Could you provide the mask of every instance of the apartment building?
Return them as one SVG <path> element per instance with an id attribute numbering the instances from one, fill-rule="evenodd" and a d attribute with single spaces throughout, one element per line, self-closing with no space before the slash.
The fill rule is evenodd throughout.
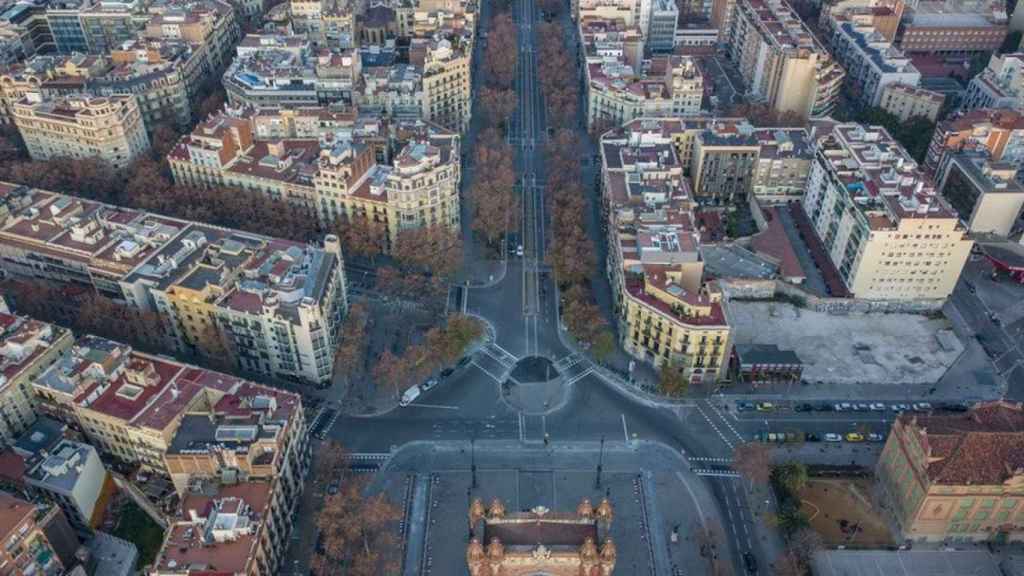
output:
<path id="1" fill-rule="evenodd" d="M 272 576 L 279 573 L 278 568 L 287 549 L 287 542 L 280 542 L 291 530 L 281 528 L 291 522 L 288 509 L 281 505 L 273 483 L 266 481 L 244 481 L 236 484 L 212 485 L 207 488 L 200 487 L 183 499 L 180 512 L 165 534 L 164 542 L 150 571 L 149 576 L 204 576 L 210 573 L 208 568 L 215 565 L 219 576 Z"/>
<path id="2" fill-rule="evenodd" d="M 977 404 L 968 413 L 903 414 L 895 420 L 877 465 L 876 476 L 899 526 L 901 539 L 923 542 L 1018 542 L 1024 534 L 1024 492 L 1020 459 L 1024 451 L 1024 411 L 1019 403 L 996 401 Z"/>
<path id="3" fill-rule="evenodd" d="M 288 37 L 273 35 L 257 35 L 249 34 L 244 37 L 238 48 L 238 55 L 225 72 L 222 79 L 228 102 L 232 107 L 280 108 L 320 105 L 317 90 L 316 72 L 309 42 L 299 37 Z"/>
<path id="4" fill-rule="evenodd" d="M 173 360 L 167 357 L 145 354 L 120 343 L 89 335 L 80 336 L 64 356 L 33 383 L 41 410 L 77 427 L 88 437 L 90 444 L 103 452 L 170 476 L 179 492 L 185 493 L 191 481 L 213 477 L 222 469 L 233 469 L 238 476 L 262 478 L 279 473 L 293 493 L 306 465 L 304 430 L 305 419 L 298 395 Z"/>
<path id="5" fill-rule="evenodd" d="M 1019 170 L 1024 166 L 1024 115 L 1013 109 L 976 109 L 956 113 L 938 124 L 934 132 L 925 161 L 925 169 L 933 175 L 937 173 L 940 166 L 948 155 L 963 152 L 983 154 L 992 161 L 1007 163 Z"/>
<path id="6" fill-rule="evenodd" d="M 454 43 L 462 39 L 447 38 L 439 36 L 429 39 L 413 38 L 410 45 L 410 61 L 422 71 L 423 112 L 422 118 L 456 132 L 462 132 L 468 128 L 471 117 L 471 81 L 470 66 L 471 52 L 457 46 L 472 46 L 469 42 Z"/>
<path id="7" fill-rule="evenodd" d="M 119 95 L 107 97 L 72 96 L 64 98 L 44 99 L 39 94 L 30 94 L 14 104 L 13 111 L 14 121 L 30 155 L 35 160 L 47 160 L 60 157 L 83 158 L 97 158 L 105 161 L 115 168 L 124 168 L 149 149 L 149 141 L 136 99 L 132 96 Z"/>
<path id="8" fill-rule="evenodd" d="M 650 53 L 670 53 L 674 50 L 676 34 L 679 18 L 679 10 L 674 0 L 652 0 L 650 4 L 650 13 L 645 34 L 645 49 Z"/>
<path id="9" fill-rule="evenodd" d="M 220 74 L 229 64 L 234 54 L 234 49 L 241 39 L 241 31 L 238 17 L 234 6 L 229 2 L 222 0 L 156 0 L 149 3 L 147 10 L 149 15 L 142 34 L 147 39 L 181 40 L 191 44 L 202 46 L 213 73 Z"/>
<path id="10" fill-rule="evenodd" d="M 829 133 L 818 138 L 803 203 L 803 208 L 846 287 L 856 298 L 890 300 L 926 300 L 945 299 L 953 290 L 973 245 L 955 210 L 936 192 L 930 180 L 897 142 L 881 127 L 867 127 L 851 123 L 836 125 Z"/>
<path id="11" fill-rule="evenodd" d="M 829 116 L 833 111 L 844 76 L 843 68 L 833 61 L 829 53 L 817 40 L 800 18 L 784 0 L 736 0 L 726 40 L 729 58 L 737 65 L 748 88 L 748 95 L 764 103 L 777 113 L 792 113 L 803 119 Z"/>
<path id="12" fill-rule="evenodd" d="M 608 268 L 623 347 L 632 356 L 659 366 L 668 364 L 679 368 L 691 383 L 714 382 L 725 375 L 730 344 L 730 330 L 719 288 L 704 278 L 699 232 L 694 224 L 693 201 L 671 138 L 657 135 L 656 129 L 649 130 L 635 122 L 604 135 L 601 142 L 603 199 L 608 217 L 609 250 Z M 641 131 L 632 132 L 633 125 Z"/>
<path id="13" fill-rule="evenodd" d="M 122 42 L 134 39 L 139 31 L 138 20 L 145 17 L 144 3 L 137 0 L 58 0 L 47 4 L 45 14 L 46 19 L 56 50 L 63 54 L 82 53 L 103 54 Z"/>
<path id="14" fill-rule="evenodd" d="M 1019 109 L 1024 108 L 1024 53 L 1017 52 L 999 55 L 993 54 L 984 70 L 972 78 L 967 87 L 963 102 L 962 109 L 991 108 L 1002 108 Z"/>
<path id="15" fill-rule="evenodd" d="M 841 22 L 835 27 L 831 40 L 832 54 L 846 71 L 846 83 L 851 89 L 852 95 L 864 105 L 871 106 L 879 106 L 885 87 L 894 84 L 901 84 L 915 86 L 920 82 L 921 74 L 906 55 L 892 44 L 882 33 L 867 25 L 850 22 Z"/>
<path id="16" fill-rule="evenodd" d="M 5 574 L 12 576 L 33 576 L 37 575 L 58 576 L 71 566 L 64 565 L 58 550 L 65 543 L 60 540 L 62 523 L 66 527 L 66 521 L 58 507 L 41 507 L 5 492 L 0 492 L 0 539 L 3 543 L 0 553 L 0 566 L 5 566 Z"/>
<path id="17" fill-rule="evenodd" d="M 68 330 L 32 319 L 0 312 L 0 438 L 5 443 L 13 443 L 36 419 L 31 382 L 52 365 L 71 345 L 73 338 Z"/>
<path id="18" fill-rule="evenodd" d="M 103 510 L 98 508 L 107 478 L 107 473 L 95 448 L 91 445 L 61 438 L 54 446 L 27 460 L 24 481 L 32 492 L 59 506 L 72 527 L 82 534 L 91 534 L 94 526 L 99 526 Z"/>
<path id="19" fill-rule="evenodd" d="M 619 21 L 602 20 L 585 16 L 579 24 L 585 58 L 588 127 L 592 130 L 618 125 L 636 118 L 692 115 L 700 112 L 704 89 L 702 73 L 692 58 L 678 55 L 643 58 L 643 43 L 638 30 Z"/>
<path id="20" fill-rule="evenodd" d="M 703 131 L 696 138 L 693 163 L 690 170 L 694 197 L 706 205 L 729 205 L 746 202 L 752 190 L 755 169 L 760 150 L 758 141 L 749 125 L 743 125 L 736 129 L 728 129 L 733 127 L 718 127 Z"/>
<path id="21" fill-rule="evenodd" d="M 864 25 L 874 29 L 889 43 L 896 43 L 899 26 L 902 16 L 907 6 L 903 0 L 840 0 L 823 8 L 819 17 L 819 24 L 825 38 L 830 37 L 839 23 L 844 22 L 851 22 L 857 25 Z"/>
<path id="22" fill-rule="evenodd" d="M 982 155 L 962 152 L 946 156 L 937 174 L 938 189 L 951 205 L 962 216 L 969 231 L 975 234 L 992 234 L 1007 237 L 1015 231 L 1018 219 L 1024 206 L 1024 186 L 1016 180 L 1017 168 L 1009 163 L 992 161 Z"/>
<path id="23" fill-rule="evenodd" d="M 900 83 L 892 83 L 884 86 L 878 105 L 882 109 L 897 116 L 901 121 L 906 121 L 912 118 L 925 118 L 933 122 L 936 121 L 945 101 L 945 95 L 935 91 Z"/>
<path id="24" fill-rule="evenodd" d="M 900 48 L 910 54 L 969 55 L 988 54 L 998 50 L 1008 32 L 1008 18 L 1003 5 L 980 2 L 947 2 L 943 0 L 921 0 L 917 2 L 909 2 L 902 19 L 897 37 Z"/>
<path id="25" fill-rule="evenodd" d="M 391 123 L 392 132 L 385 133 L 382 124 L 371 117 L 332 113 L 324 109 L 309 109 L 299 117 L 300 111 L 262 112 L 244 116 L 218 115 L 203 123 L 183 139 L 167 157 L 176 182 L 196 186 L 233 186 L 259 191 L 304 208 L 328 225 L 340 217 L 367 219 L 380 225 L 392 243 L 403 229 L 433 226 L 459 228 L 460 137 L 453 132 L 421 121 Z"/>
<path id="26" fill-rule="evenodd" d="M 2 185 L 0 196 L 10 209 L 0 226 L 0 252 L 5 272 L 13 276 L 88 287 L 116 301 L 157 313 L 163 322 L 171 348 L 186 353 L 227 355 L 243 370 L 279 378 L 320 384 L 331 379 L 332 357 L 347 302 L 342 258 L 336 238 L 329 237 L 324 248 L 180 220 L 24 187 Z"/>

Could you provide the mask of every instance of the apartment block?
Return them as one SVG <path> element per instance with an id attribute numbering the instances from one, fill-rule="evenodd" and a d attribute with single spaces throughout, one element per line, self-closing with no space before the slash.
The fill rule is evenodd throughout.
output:
<path id="1" fill-rule="evenodd" d="M 892 44 L 882 33 L 867 25 L 860 25 L 850 22 L 841 22 L 835 27 L 831 42 L 832 54 L 846 71 L 846 84 L 851 88 L 853 96 L 863 104 L 869 106 L 879 106 L 885 87 L 896 84 L 915 86 L 920 82 L 921 74 L 906 55 Z"/>
<path id="2" fill-rule="evenodd" d="M 752 191 L 754 174 L 759 152 L 759 144 L 750 126 L 744 126 L 734 130 L 723 127 L 704 131 L 698 135 L 695 142 L 693 163 L 690 171 L 693 184 L 692 189 L 695 198 L 707 205 L 728 205 L 745 202 Z"/>
<path id="3" fill-rule="evenodd" d="M 658 129 L 644 129 L 657 121 L 646 120 L 643 125 L 638 121 L 604 134 L 601 142 L 603 199 L 609 220 L 607 227 L 609 238 L 608 268 L 623 347 L 633 356 L 658 366 L 668 364 L 678 367 L 690 382 L 715 382 L 725 374 L 730 346 L 730 330 L 719 288 L 704 278 L 700 239 L 692 211 L 694 203 L 671 137 L 656 135 Z"/>
<path id="4" fill-rule="evenodd" d="M 27 468 L 24 480 L 32 492 L 59 506 L 73 528 L 82 533 L 91 534 L 93 526 L 99 525 L 103 511 L 97 508 L 107 479 L 107 473 L 95 448 L 91 445 L 62 438 L 56 445 L 26 461 Z"/>
<path id="5" fill-rule="evenodd" d="M 653 0 L 650 4 L 650 12 L 649 19 L 645 33 L 645 48 L 650 53 L 671 53 L 675 46 L 675 40 L 679 17 L 679 10 L 674 0 Z"/>
<path id="6" fill-rule="evenodd" d="M 0 539 L 3 543 L 0 553 L 0 566 L 5 566 L 5 574 L 12 576 L 33 576 L 38 575 L 59 576 L 69 567 L 63 564 L 57 550 L 62 543 L 54 539 L 54 533 L 48 534 L 47 528 L 52 525 L 66 524 L 60 509 L 56 507 L 39 506 L 6 492 L 0 492 Z"/>
<path id="7" fill-rule="evenodd" d="M 37 94 L 30 94 L 14 104 L 13 111 L 14 121 L 33 160 L 47 160 L 60 157 L 83 158 L 97 158 L 105 161 L 115 168 L 124 168 L 149 149 L 149 141 L 136 99 L 132 96 L 91 97 L 87 96 L 72 96 L 64 98 L 44 99 Z"/>
<path id="8" fill-rule="evenodd" d="M 961 152 L 947 156 L 939 169 L 937 178 L 938 188 L 942 194 L 964 219 L 968 230 L 976 234 L 994 234 L 1008 238 L 1015 229 L 1024 204 L 1024 186 L 1016 180 L 1017 168 L 1009 163 L 992 161 L 981 155 Z"/>
<path id="9" fill-rule="evenodd" d="M 230 105 L 235 107 L 278 108 L 301 106 L 315 106 L 320 104 L 317 92 L 317 82 L 315 66 L 308 41 L 298 37 L 288 37 L 273 35 L 258 35 L 248 34 L 238 46 L 238 55 L 225 72 L 222 81 Z"/>
<path id="10" fill-rule="evenodd" d="M 389 128 L 367 116 L 336 114 L 324 109 L 300 111 L 261 112 L 244 116 L 219 115 L 209 119 L 184 138 L 167 157 L 176 182 L 196 186 L 233 186 L 259 191 L 304 208 L 328 226 L 340 217 L 368 220 L 380 226 L 392 243 L 403 229 L 439 226 L 457 230 L 460 222 L 460 136 L 441 127 L 419 121 L 391 123 Z"/>
<path id="11" fill-rule="evenodd" d="M 1024 536 L 1024 494 L 1020 459 L 1024 451 L 1024 411 L 1019 403 L 997 401 L 977 404 L 968 413 L 903 414 L 895 420 L 876 468 L 876 476 L 899 526 L 901 539 L 923 542 L 1017 542 Z"/>
<path id="12" fill-rule="evenodd" d="M 286 536 L 290 530 L 281 528 L 290 524 L 290 510 L 280 503 L 274 483 L 265 481 L 246 481 L 235 484 L 227 484 L 205 488 L 198 487 L 184 498 L 176 521 L 169 526 L 162 546 L 150 571 L 149 576 L 204 576 L 210 573 L 209 567 L 216 566 L 218 575 L 231 576 L 272 576 L 279 573 L 278 567 L 287 549 Z"/>
<path id="13" fill-rule="evenodd" d="M 0 439 L 10 444 L 36 420 L 31 382 L 52 365 L 71 345 L 73 338 L 68 330 L 29 318 L 0 313 Z"/>
<path id="14" fill-rule="evenodd" d="M 907 6 L 903 0 L 841 0 L 823 7 L 819 19 L 819 24 L 826 38 L 831 36 L 839 23 L 844 22 L 851 22 L 858 26 L 863 25 L 875 29 L 888 43 L 896 43 L 900 21 Z"/>
<path id="15" fill-rule="evenodd" d="M 925 161 L 925 169 L 932 174 L 936 174 L 948 155 L 963 152 L 982 154 L 992 161 L 1011 164 L 1019 171 L 1024 165 L 1024 115 L 1013 109 L 977 109 L 968 111 L 961 111 L 939 123 L 934 132 Z"/>
<path id="16" fill-rule="evenodd" d="M 884 110 L 897 116 L 902 122 L 916 117 L 925 118 L 933 122 L 936 121 L 945 101 L 945 95 L 935 91 L 899 83 L 884 85 L 878 105 Z"/>
<path id="17" fill-rule="evenodd" d="M 700 112 L 704 89 L 702 73 L 692 58 L 677 55 L 643 58 L 643 42 L 639 31 L 620 20 L 614 21 L 585 17 L 579 23 L 585 58 L 588 127 L 592 130 L 618 125 L 636 118 L 692 115 Z"/>
<path id="18" fill-rule="evenodd" d="M 137 0 L 117 1 L 95 0 L 60 0 L 46 4 L 45 17 L 57 51 L 64 54 L 81 53 L 103 54 L 122 42 L 133 40 L 139 31 L 138 21 L 145 15 L 144 3 Z"/>
<path id="19" fill-rule="evenodd" d="M 470 65 L 471 53 L 451 39 L 439 35 L 432 38 L 413 38 L 410 45 L 410 61 L 422 71 L 423 101 L 423 119 L 437 124 L 455 132 L 462 132 L 468 128 L 471 116 L 471 82 Z"/>
<path id="20" fill-rule="evenodd" d="M 1017 52 L 1000 55 L 993 54 L 984 70 L 972 78 L 967 88 L 962 107 L 963 109 L 990 108 L 1002 108 L 1019 109 L 1024 108 L 1024 53 Z"/>
<path id="21" fill-rule="evenodd" d="M 816 149 L 803 202 L 803 208 L 846 287 L 858 298 L 888 300 L 922 300 L 945 299 L 953 290 L 973 245 L 955 210 L 935 191 L 930 179 L 882 127 L 840 124 L 816 140 Z"/>
<path id="22" fill-rule="evenodd" d="M 342 258 L 336 238 L 328 237 L 325 248 L 231 230 L 98 203 L 35 189 L 3 184 L 0 195 L 9 212 L 0 224 L 0 249 L 4 271 L 9 275 L 89 288 L 116 301 L 157 313 L 165 325 L 170 348 L 185 353 L 227 355 L 243 370 L 284 379 L 320 384 L 330 379 L 339 326 L 347 304 Z"/>
<path id="23" fill-rule="evenodd" d="M 901 21 L 897 37 L 900 48 L 907 53 L 917 53 L 947 55 L 972 55 L 992 53 L 998 50 L 1008 32 L 1008 18 L 1003 5 L 980 2 L 961 2 L 953 3 L 942 0 L 921 0 L 917 2 L 909 2 Z"/>
<path id="24" fill-rule="evenodd" d="M 194 45 L 202 46 L 212 72 L 219 74 L 228 66 L 234 54 L 234 49 L 241 39 L 241 31 L 238 16 L 232 3 L 222 0 L 154 0 L 148 4 L 147 10 L 149 17 L 143 30 L 143 37 L 148 39 L 181 40 Z"/>
<path id="25" fill-rule="evenodd" d="M 738 67 L 747 86 L 749 96 L 764 103 L 777 113 L 790 113 L 804 119 L 829 116 L 833 111 L 844 76 L 844 71 L 817 40 L 800 18 L 784 0 L 736 0 L 726 38 L 729 57 Z"/>

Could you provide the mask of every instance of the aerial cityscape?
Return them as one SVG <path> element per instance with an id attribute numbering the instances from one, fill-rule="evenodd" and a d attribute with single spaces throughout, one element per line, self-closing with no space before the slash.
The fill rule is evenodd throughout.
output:
<path id="1" fill-rule="evenodd" d="M 0 0 L 0 576 L 1024 576 L 1024 13 L 1013 0 Z"/>

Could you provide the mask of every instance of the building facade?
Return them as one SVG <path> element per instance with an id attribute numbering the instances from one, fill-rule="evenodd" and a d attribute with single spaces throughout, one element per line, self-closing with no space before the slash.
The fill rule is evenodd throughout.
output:
<path id="1" fill-rule="evenodd" d="M 72 526 L 81 533 L 91 534 L 93 526 L 98 525 L 102 511 L 97 509 L 107 478 L 107 473 L 96 450 L 88 444 L 63 439 L 34 462 L 26 472 L 24 480 L 31 490 L 58 505 Z"/>
<path id="2" fill-rule="evenodd" d="M 59 520 L 55 517 L 63 515 L 58 507 L 45 508 L 41 511 L 36 505 L 16 497 L 6 492 L 0 492 L 0 538 L 4 544 L 0 552 L 0 565 L 5 566 L 9 576 L 32 576 L 37 575 L 58 576 L 64 573 L 65 567 L 55 549 L 58 544 L 52 541 L 45 531 L 45 526 Z"/>
<path id="3" fill-rule="evenodd" d="M 863 104 L 869 106 L 879 106 L 884 91 L 887 86 L 897 84 L 915 86 L 920 82 L 921 74 L 906 55 L 892 44 L 882 33 L 867 25 L 858 25 L 851 22 L 841 22 L 835 27 L 831 42 L 832 53 L 845 70 L 847 86 L 851 88 L 853 95 Z"/>
<path id="4" fill-rule="evenodd" d="M 1024 106 L 1024 53 L 1017 52 L 999 55 L 993 54 L 984 70 L 972 78 L 968 85 L 964 98 L 962 108 L 967 110 L 981 108 L 1006 108 L 1018 110 Z"/>
<path id="5" fill-rule="evenodd" d="M 895 420 L 877 466 L 876 475 L 898 524 L 903 539 L 930 542 L 952 542 L 971 541 L 1016 542 L 1024 536 L 1024 481 L 1020 459 L 1024 451 L 1024 413 L 1020 405 L 996 401 L 975 405 L 969 412 L 961 414 L 903 414 Z"/>
<path id="6" fill-rule="evenodd" d="M 949 117 L 937 125 L 930 143 L 924 166 L 927 171 L 934 175 L 947 156 L 961 152 L 982 154 L 992 161 L 1010 164 L 1019 171 L 1024 165 L 1024 115 L 1013 109 L 978 109 L 958 113 Z"/>
<path id="7" fill-rule="evenodd" d="M 945 96 L 938 92 L 900 83 L 892 83 L 884 86 L 878 105 L 884 110 L 896 116 L 904 122 L 912 118 L 925 118 L 933 122 L 936 121 L 945 101 Z"/>
<path id="8" fill-rule="evenodd" d="M 704 278 L 699 232 L 692 211 L 694 203 L 671 138 L 659 130 L 645 131 L 643 122 L 637 121 L 603 135 L 602 141 L 602 185 L 610 247 L 607 266 L 623 348 L 632 356 L 659 366 L 667 365 L 678 369 L 690 383 L 713 382 L 725 376 L 730 345 L 730 329 L 718 287 Z"/>
<path id="9" fill-rule="evenodd" d="M 36 320 L 4 313 L 0 313 L 0 388 L 0 439 L 10 444 L 36 420 L 34 395 L 31 384 L 38 376 L 52 365 L 71 345 L 73 339 L 69 331 L 63 328 Z"/>
<path id="10" fill-rule="evenodd" d="M 866 127 L 855 124 L 841 124 L 817 139 L 815 160 L 811 167 L 803 208 L 846 287 L 858 298 L 890 300 L 921 300 L 944 299 L 953 291 L 973 244 L 960 222 L 958 214 L 935 190 L 930 181 L 900 145 L 882 127 Z"/>
<path id="11" fill-rule="evenodd" d="M 117 168 L 124 168 L 149 149 L 149 141 L 139 108 L 133 96 L 87 97 L 72 97 L 53 99 L 43 99 L 39 96 L 30 94 L 15 104 L 13 110 L 14 121 L 33 160 L 47 160 L 63 157 L 80 159 L 98 158 Z"/>
<path id="12" fill-rule="evenodd" d="M 1016 230 L 1018 219 L 1024 206 L 1024 187 L 1016 180 L 1017 168 L 1007 163 L 994 162 L 976 154 L 959 153 L 947 156 L 938 173 L 938 186 L 941 193 L 965 221 L 968 231 L 977 234 L 992 234 L 1007 237 Z"/>
<path id="13" fill-rule="evenodd" d="M 844 78 L 844 72 L 787 3 L 783 0 L 736 0 L 726 38 L 729 58 L 736 64 L 747 86 L 749 96 L 764 103 L 776 113 L 789 113 L 803 119 L 829 116 L 833 110 Z"/>
<path id="14" fill-rule="evenodd" d="M 331 379 L 333 353 L 347 302 L 342 258 L 337 239 L 329 236 L 323 248 L 145 213 L 24 187 L 2 185 L 0 196 L 13 208 L 0 225 L 0 253 L 4 258 L 3 270 L 9 275 L 92 289 L 114 301 L 155 313 L 163 324 L 170 350 L 232 360 L 241 369 L 284 379 L 320 384 Z M 44 257 L 48 266 L 36 265 Z"/>

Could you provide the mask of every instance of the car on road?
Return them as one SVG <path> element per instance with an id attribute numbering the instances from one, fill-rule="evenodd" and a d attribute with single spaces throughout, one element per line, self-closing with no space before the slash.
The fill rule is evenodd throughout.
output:
<path id="1" fill-rule="evenodd" d="M 737 412 L 742 412 L 751 411 L 755 410 L 755 405 L 750 402 L 741 401 L 736 403 Z"/>
<path id="2" fill-rule="evenodd" d="M 869 411 L 870 409 L 870 405 L 865 403 L 858 403 L 860 404 L 856 404 L 855 409 L 857 411 Z"/>
<path id="3" fill-rule="evenodd" d="M 931 411 L 933 407 L 930 403 L 926 402 L 919 402 L 921 403 L 916 403 L 912 405 L 913 410 L 918 411 L 926 412 L 927 411 Z"/>
<path id="4" fill-rule="evenodd" d="M 821 437 L 817 434 L 813 433 L 807 433 L 803 439 L 807 442 L 817 442 L 821 441 Z"/>
<path id="5" fill-rule="evenodd" d="M 818 404 L 815 409 L 818 411 L 830 412 L 835 410 L 835 407 L 831 404 L 827 403 Z"/>
<path id="6" fill-rule="evenodd" d="M 842 442 L 842 435 L 835 433 L 826 433 L 824 436 L 824 440 L 827 442 Z"/>
<path id="7" fill-rule="evenodd" d="M 868 441 L 873 442 L 880 442 L 884 441 L 884 435 L 876 433 L 869 433 L 867 436 Z"/>
<path id="8" fill-rule="evenodd" d="M 430 390 L 438 384 L 438 378 L 431 378 L 424 382 L 421 386 L 421 392 L 424 392 Z"/>
<path id="9" fill-rule="evenodd" d="M 941 409 L 946 411 L 953 412 L 966 412 L 969 408 L 968 404 L 964 403 L 948 403 L 941 406 Z"/>
<path id="10" fill-rule="evenodd" d="M 866 439 L 862 434 L 854 432 L 846 434 L 845 438 L 847 442 L 862 442 Z"/>
<path id="11" fill-rule="evenodd" d="M 767 402 L 758 402 L 756 406 L 757 411 L 764 412 L 771 412 L 775 410 L 774 404 Z"/>
<path id="12" fill-rule="evenodd" d="M 807 403 L 803 403 L 805 404 L 800 404 L 795 407 L 795 411 L 800 412 L 808 412 L 813 410 L 815 408 L 811 404 Z"/>
<path id="13" fill-rule="evenodd" d="M 443 369 L 440 373 L 439 377 L 442 378 L 446 378 L 452 374 L 453 372 L 454 374 L 454 368 L 450 367 Z"/>
<path id="14" fill-rule="evenodd" d="M 907 411 L 910 409 L 909 405 L 901 403 L 899 404 L 895 404 L 892 406 L 892 410 L 899 413 Z"/>
<path id="15" fill-rule="evenodd" d="M 869 406 L 872 411 L 885 411 L 886 409 L 886 405 L 881 403 L 873 403 Z"/>
<path id="16" fill-rule="evenodd" d="M 334 495 L 338 493 L 340 487 L 338 481 L 336 480 L 329 485 L 326 492 L 330 495 Z"/>
<path id="17" fill-rule="evenodd" d="M 750 552 L 745 552 L 743 557 L 745 568 L 748 574 L 758 574 L 758 567 L 756 557 Z"/>
<path id="18" fill-rule="evenodd" d="M 523 257 L 524 255 L 524 249 L 522 244 L 519 244 L 516 249 L 516 256 L 519 257 Z"/>

